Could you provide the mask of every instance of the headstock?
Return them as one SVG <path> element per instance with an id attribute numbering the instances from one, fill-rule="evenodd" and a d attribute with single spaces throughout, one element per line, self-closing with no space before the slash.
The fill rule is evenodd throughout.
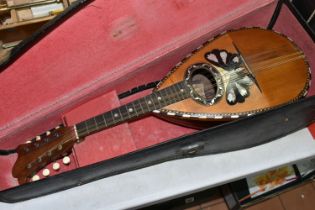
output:
<path id="1" fill-rule="evenodd" d="M 29 178 L 36 174 L 39 170 L 43 168 L 50 163 L 67 155 L 72 151 L 73 146 L 77 139 L 73 127 L 59 127 L 55 129 L 50 131 L 48 131 L 42 135 L 37 137 L 31 141 L 29 141 L 25 144 L 19 145 L 16 150 L 18 155 L 18 158 L 13 167 L 12 172 L 13 176 L 17 178 L 20 184 L 26 183 Z"/>

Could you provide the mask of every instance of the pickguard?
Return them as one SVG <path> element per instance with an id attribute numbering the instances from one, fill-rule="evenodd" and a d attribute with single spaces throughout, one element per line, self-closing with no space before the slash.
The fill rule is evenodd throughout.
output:
<path id="1" fill-rule="evenodd" d="M 210 51 L 205 54 L 205 59 L 217 67 L 223 69 L 223 72 L 221 73 L 224 83 L 226 95 L 226 100 L 228 104 L 233 105 L 237 103 L 243 103 L 248 96 L 250 95 L 249 88 L 253 83 L 253 81 L 247 73 L 239 54 L 229 52 L 225 50 L 215 49 Z"/>

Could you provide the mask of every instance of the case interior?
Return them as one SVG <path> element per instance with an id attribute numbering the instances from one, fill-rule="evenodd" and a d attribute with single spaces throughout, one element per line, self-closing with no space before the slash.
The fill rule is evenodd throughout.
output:
<path id="1" fill-rule="evenodd" d="M 150 90 L 119 100 L 117 95 L 136 86 L 163 78 L 171 68 L 187 54 L 204 42 L 222 31 L 244 27 L 266 27 L 274 11 L 276 2 L 270 0 L 258 1 L 247 0 L 231 1 L 198 1 L 125 1 L 124 5 L 116 1 L 106 1 L 96 0 L 52 31 L 11 65 L 0 76 L 0 144 L 2 149 L 15 147 L 38 134 L 50 129 L 63 122 L 70 125 L 128 102 L 148 93 Z M 59 173 L 115 157 L 155 145 L 175 138 L 194 133 L 195 129 L 188 128 L 170 123 L 153 116 L 150 116 L 139 120 L 114 127 L 90 136 L 83 143 L 76 145 L 69 165 L 63 165 Z M 305 52 L 312 70 L 315 65 L 315 46 L 311 39 L 286 6 L 284 6 L 276 23 L 274 29 L 290 37 Z M 17 155 L 0 156 L 0 191 L 19 185 L 11 174 L 11 170 Z M 311 88 L 308 95 L 314 95 L 315 88 Z M 55 174 L 50 165 L 51 176 Z"/>

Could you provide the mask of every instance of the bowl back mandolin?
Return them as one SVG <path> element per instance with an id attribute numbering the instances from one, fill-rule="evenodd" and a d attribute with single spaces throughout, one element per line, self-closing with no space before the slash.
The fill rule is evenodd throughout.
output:
<path id="1" fill-rule="evenodd" d="M 89 119 L 72 126 L 67 126 L 54 129 L 27 142 L 17 147 L 18 158 L 11 173 L 23 184 L 31 180 L 37 180 L 36 173 L 50 163 L 71 153 L 74 144 L 83 141 L 84 137 L 121 123 L 141 117 L 152 112 L 167 119 L 176 119 L 193 122 L 226 121 L 242 117 L 248 116 L 292 102 L 306 95 L 310 80 L 310 71 L 303 52 L 288 38 L 273 31 L 256 28 L 250 28 L 226 32 L 209 41 L 191 53 L 173 68 L 170 72 L 157 86 L 151 94 L 122 106 Z"/>

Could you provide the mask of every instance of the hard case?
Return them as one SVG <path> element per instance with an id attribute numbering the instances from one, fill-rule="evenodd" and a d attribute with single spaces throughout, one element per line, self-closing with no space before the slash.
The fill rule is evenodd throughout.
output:
<path id="1" fill-rule="evenodd" d="M 206 41 L 227 30 L 237 29 L 241 27 L 269 27 L 291 38 L 305 52 L 311 69 L 315 64 L 314 56 L 315 47 L 311 38 L 294 15 L 294 10 L 287 1 L 283 6 L 282 1 L 267 0 L 209 1 L 204 0 L 140 1 L 106 1 L 96 0 L 91 2 L 79 1 L 54 21 L 44 26 L 31 38 L 22 42 L 12 53 L 6 62 L 2 64 L 2 72 L 0 76 L 0 141 L 1 149 L 13 148 L 31 138 L 62 123 L 70 125 L 125 103 L 148 93 L 148 90 L 120 99 L 118 95 L 137 86 L 159 80 L 187 54 Z M 275 139 L 309 125 L 314 120 L 314 93 L 315 89 L 310 89 L 308 98 L 283 107 L 253 116 L 199 131 L 170 123 L 153 116 L 114 127 L 88 137 L 86 141 L 75 146 L 71 159 L 71 164 L 63 167 L 49 177 L 20 186 L 10 173 L 17 155 L 0 156 L 0 202 L 15 202 L 29 199 L 77 186 L 102 178 L 170 160 L 223 152 L 252 147 Z M 81 5 L 85 5 L 77 13 L 73 13 Z M 70 18 L 64 18 L 72 13 Z"/>

